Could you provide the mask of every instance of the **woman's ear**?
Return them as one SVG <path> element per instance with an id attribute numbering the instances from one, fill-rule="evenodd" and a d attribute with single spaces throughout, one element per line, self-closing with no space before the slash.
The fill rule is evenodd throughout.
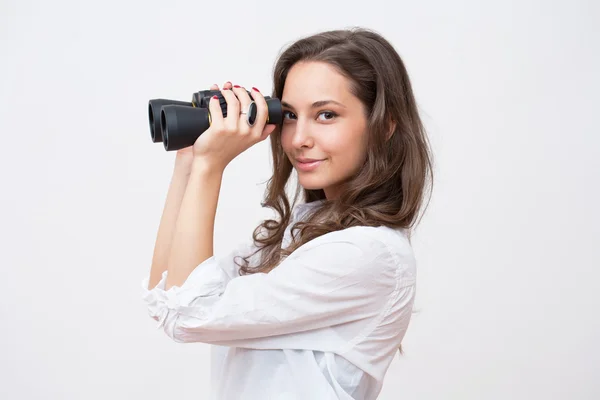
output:
<path id="1" fill-rule="evenodd" d="M 389 124 L 388 124 L 390 128 L 386 139 L 386 142 L 392 137 L 396 129 L 397 124 L 396 123 L 395 121 L 391 120 L 390 120 Z"/>

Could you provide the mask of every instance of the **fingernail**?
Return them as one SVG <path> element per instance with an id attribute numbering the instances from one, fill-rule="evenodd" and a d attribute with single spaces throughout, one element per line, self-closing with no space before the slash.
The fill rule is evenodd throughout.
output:
<path id="1" fill-rule="evenodd" d="M 212 99 L 218 99 L 218 96 L 214 95 L 213 97 L 212 95 Z"/>
<path id="2" fill-rule="evenodd" d="M 253 87 L 252 88 L 252 89 L 260 93 L 260 92 L 257 88 Z"/>
<path id="3" fill-rule="evenodd" d="M 232 87 L 239 88 L 241 87 L 239 85 L 235 85 Z"/>

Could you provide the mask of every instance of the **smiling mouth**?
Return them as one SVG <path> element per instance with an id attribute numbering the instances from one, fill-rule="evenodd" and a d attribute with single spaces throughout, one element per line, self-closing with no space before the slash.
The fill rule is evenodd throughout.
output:
<path id="1" fill-rule="evenodd" d="M 296 169 L 297 169 L 301 171 L 311 171 L 316 169 L 325 160 L 315 160 L 317 161 L 307 162 L 303 162 L 297 161 L 296 165 Z"/>

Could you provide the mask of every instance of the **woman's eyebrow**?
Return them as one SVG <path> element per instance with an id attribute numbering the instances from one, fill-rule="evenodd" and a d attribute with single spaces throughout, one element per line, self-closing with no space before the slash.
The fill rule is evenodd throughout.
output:
<path id="1" fill-rule="evenodd" d="M 334 100 L 321 100 L 314 102 L 311 106 L 311 108 L 314 108 L 321 107 L 330 103 L 338 105 L 344 108 L 346 108 L 346 106 Z M 281 105 L 288 108 L 293 109 L 291 110 L 295 109 L 292 105 L 284 101 L 281 101 Z"/>

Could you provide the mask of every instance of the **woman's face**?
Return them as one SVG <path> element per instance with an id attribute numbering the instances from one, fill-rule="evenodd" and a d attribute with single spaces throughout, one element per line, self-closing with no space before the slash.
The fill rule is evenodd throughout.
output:
<path id="1" fill-rule="evenodd" d="M 329 201 L 340 195 L 341 184 L 355 174 L 363 163 L 366 155 L 366 129 L 367 121 L 363 104 L 349 91 L 350 81 L 328 64 L 321 62 L 298 62 L 291 68 L 286 79 L 281 101 L 284 117 L 281 133 L 282 147 L 298 174 L 300 184 L 306 189 L 323 189 Z M 322 160 L 312 164 L 300 163 L 300 158 Z"/>

